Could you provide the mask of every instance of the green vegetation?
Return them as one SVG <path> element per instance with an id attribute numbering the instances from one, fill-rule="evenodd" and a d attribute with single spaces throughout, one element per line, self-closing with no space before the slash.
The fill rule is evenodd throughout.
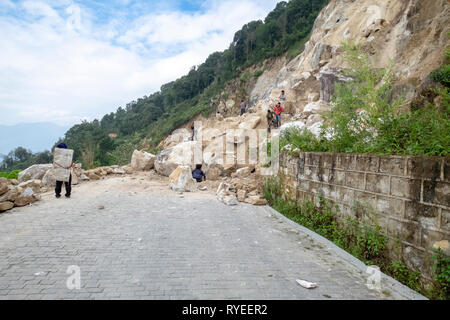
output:
<path id="1" fill-rule="evenodd" d="M 149 146 L 148 150 L 154 150 L 160 141 L 178 127 L 200 114 L 207 116 L 216 111 L 217 97 L 228 82 L 233 79 L 240 79 L 245 82 L 252 77 L 261 76 L 261 71 L 250 74 L 243 71 L 248 67 L 269 58 L 282 55 L 292 48 L 299 49 L 299 43 L 306 42 L 318 13 L 329 0 L 292 0 L 279 2 L 275 9 L 262 21 L 254 21 L 247 24 L 235 34 L 233 41 L 227 50 L 211 54 L 203 64 L 192 68 L 188 74 L 161 87 L 160 91 L 128 103 L 125 108 L 119 107 L 116 112 L 105 115 L 102 119 L 76 125 L 67 131 L 64 141 L 75 151 L 74 158 L 76 162 L 82 162 L 85 168 L 116 163 L 124 164 L 130 161 L 132 150 Z M 109 134 L 114 134 L 115 138 L 110 138 Z"/>
<path id="2" fill-rule="evenodd" d="M 330 201 L 320 197 L 316 205 L 311 200 L 301 201 L 294 201 L 286 198 L 283 194 L 279 178 L 268 178 L 264 186 L 264 196 L 272 207 L 290 219 L 320 234 L 368 265 L 378 265 L 381 271 L 390 275 L 402 283 L 432 299 L 449 299 L 450 281 L 450 258 L 445 256 L 441 250 L 435 252 L 432 257 L 434 264 L 433 268 L 436 284 L 427 290 L 420 281 L 420 273 L 407 267 L 404 261 L 390 261 L 387 249 L 387 238 L 382 232 L 372 212 L 359 203 L 355 204 L 353 211 L 360 215 L 362 209 L 368 219 L 356 219 L 348 217 L 338 220 L 339 212 L 338 206 L 333 206 Z"/>
<path id="3" fill-rule="evenodd" d="M 431 79 L 436 82 L 440 83 L 448 88 L 450 87 L 450 50 L 446 50 L 445 53 L 445 60 L 444 65 L 440 68 L 434 71 L 430 74 Z"/>
<path id="4" fill-rule="evenodd" d="M 362 223 L 358 220 L 347 217 L 344 221 L 338 222 L 339 207 L 332 206 L 330 202 L 321 197 L 317 205 L 308 200 L 303 202 L 299 201 L 297 202 L 283 199 L 279 180 L 275 178 L 268 178 L 264 187 L 264 194 L 270 205 L 275 209 L 292 220 L 314 231 L 332 241 L 340 247 L 352 254 L 363 261 L 367 264 L 382 264 L 385 259 L 386 237 L 382 234 L 378 225 L 373 226 L 367 222 Z"/>
<path id="5" fill-rule="evenodd" d="M 7 154 L 9 155 L 4 156 L 2 161 L 0 164 L 0 170 L 10 172 L 8 171 L 21 170 L 25 169 L 28 167 L 35 164 L 40 164 L 49 163 L 52 161 L 52 157 L 49 151 L 35 153 L 22 147 L 18 147 Z"/>
<path id="6" fill-rule="evenodd" d="M 440 104 L 436 105 L 426 102 L 424 107 L 410 112 L 398 112 L 404 101 L 403 97 L 394 97 L 393 88 L 395 83 L 394 68 L 392 64 L 385 69 L 379 70 L 373 68 L 369 62 L 368 54 L 362 52 L 360 46 L 356 45 L 344 44 L 346 59 L 350 66 L 343 74 L 350 77 L 354 80 L 343 83 L 337 83 L 335 93 L 332 99 L 332 110 L 323 114 L 325 120 L 320 137 L 316 138 L 306 130 L 300 131 L 292 129 L 286 133 L 280 142 L 280 148 L 290 143 L 294 148 L 298 148 L 302 151 L 357 153 L 411 155 L 442 156 L 448 155 L 450 151 L 450 93 L 448 88 L 435 89 L 435 94 L 442 96 Z M 433 77 L 440 80 L 444 85 L 447 76 Z M 449 68 L 443 67 L 443 73 Z"/>
<path id="7" fill-rule="evenodd" d="M 422 289 L 420 283 L 420 273 L 417 271 L 413 271 L 408 268 L 403 261 L 399 260 L 400 261 L 394 261 L 389 267 L 389 272 L 395 279 L 411 288 L 416 291 L 421 291 Z"/>
<path id="8" fill-rule="evenodd" d="M 14 170 L 10 172 L 0 172 L 0 177 L 6 178 L 9 179 L 18 179 L 18 174 L 22 171 L 20 170 Z"/>
<path id="9" fill-rule="evenodd" d="M 433 267 L 433 271 L 435 275 L 434 280 L 438 283 L 439 289 L 437 297 L 440 299 L 450 300 L 450 257 L 444 255 L 441 249 L 435 250 L 434 248 L 434 254 L 431 256 L 434 262 Z"/>
<path id="10" fill-rule="evenodd" d="M 254 78 L 258 78 L 263 74 L 264 70 L 258 70 L 254 72 L 253 75 Z"/>

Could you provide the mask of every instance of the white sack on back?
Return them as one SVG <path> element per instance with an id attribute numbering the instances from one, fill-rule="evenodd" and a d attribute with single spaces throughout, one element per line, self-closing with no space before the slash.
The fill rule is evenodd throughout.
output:
<path id="1" fill-rule="evenodd" d="M 57 182 L 58 181 L 69 182 L 71 171 L 72 160 L 74 151 L 70 149 L 55 148 L 54 153 L 53 174 Z"/>

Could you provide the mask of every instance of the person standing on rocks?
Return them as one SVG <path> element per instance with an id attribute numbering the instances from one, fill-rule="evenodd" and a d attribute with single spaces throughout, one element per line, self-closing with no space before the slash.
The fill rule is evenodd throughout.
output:
<path id="1" fill-rule="evenodd" d="M 278 104 L 274 107 L 274 111 L 276 119 L 275 126 L 277 129 L 280 125 L 281 127 L 281 114 L 284 110 L 279 101 Z"/>
<path id="2" fill-rule="evenodd" d="M 71 194 L 71 187 L 72 175 L 70 174 L 69 180 L 68 182 L 64 182 L 65 186 L 65 192 L 66 190 L 65 196 L 66 198 L 70 198 Z M 56 198 L 60 198 L 61 196 L 62 187 L 63 181 L 56 181 L 55 194 Z M 67 145 L 63 142 L 59 144 L 58 144 L 56 148 L 58 148 L 67 149 Z M 70 169 L 73 167 L 74 163 L 72 162 L 71 166 L 68 168 L 63 168 L 66 169 Z"/>
<path id="3" fill-rule="evenodd" d="M 246 109 L 247 105 L 245 101 L 243 100 L 241 100 L 240 107 L 241 112 L 240 113 L 241 117 L 246 111 Z"/>
<path id="4" fill-rule="evenodd" d="M 281 102 L 282 101 L 285 102 L 287 98 L 286 97 L 285 91 L 283 90 L 282 90 L 279 98 Z"/>

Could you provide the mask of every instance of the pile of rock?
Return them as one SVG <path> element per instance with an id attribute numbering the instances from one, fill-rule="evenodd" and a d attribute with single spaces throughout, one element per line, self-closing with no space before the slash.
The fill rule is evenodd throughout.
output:
<path id="1" fill-rule="evenodd" d="M 172 190 L 178 192 L 193 192 L 197 190 L 197 187 L 195 179 L 193 179 L 190 166 L 179 166 L 170 174 L 169 179 L 169 185 Z"/>
<path id="2" fill-rule="evenodd" d="M 84 171 L 81 171 L 79 178 L 84 181 L 95 180 L 99 180 L 109 175 L 120 175 L 131 174 L 135 171 L 133 169 L 130 165 L 124 166 L 113 165 L 111 166 L 105 166 L 92 169 Z M 72 175 L 75 176 L 76 174 Z"/>
<path id="3" fill-rule="evenodd" d="M 15 185 L 15 181 L 4 178 L 0 178 L 0 212 L 6 211 L 11 209 L 14 207 L 20 207 L 28 205 L 35 202 L 39 200 L 40 198 L 38 194 L 45 187 L 40 180 L 35 179 Z"/>
<path id="4" fill-rule="evenodd" d="M 218 199 L 228 205 L 234 205 L 238 202 L 242 202 L 249 203 L 253 205 L 266 205 L 267 203 L 263 196 L 262 178 L 256 173 L 256 169 L 250 166 L 239 169 L 229 177 L 225 178 L 223 182 L 219 185 L 217 192 Z"/>

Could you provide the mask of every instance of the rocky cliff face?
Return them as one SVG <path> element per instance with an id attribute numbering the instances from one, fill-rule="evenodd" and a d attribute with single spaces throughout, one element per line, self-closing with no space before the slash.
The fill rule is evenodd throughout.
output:
<path id="1" fill-rule="evenodd" d="M 398 86 L 405 92 L 407 99 L 413 99 L 417 87 L 425 80 L 429 73 L 441 65 L 445 48 L 448 44 L 450 28 L 450 3 L 446 0 L 357 0 L 331 0 L 328 6 L 324 8 L 316 20 L 310 39 L 306 44 L 304 52 L 293 60 L 282 65 L 275 77 L 272 70 L 268 72 L 273 80 L 268 86 L 266 74 L 262 75 L 252 91 L 250 101 L 258 97 L 258 106 L 263 107 L 276 101 L 283 88 L 293 106 L 289 106 L 291 114 L 299 114 L 305 111 L 311 111 L 310 103 L 319 99 L 324 103 L 317 103 L 319 109 L 325 108 L 333 93 L 335 81 L 344 81 L 337 73 L 345 66 L 342 49 L 342 42 L 346 41 L 361 44 L 364 50 L 370 52 L 373 65 L 378 68 L 386 67 L 390 60 L 394 60 Z"/>
<path id="2" fill-rule="evenodd" d="M 319 133 L 322 119 L 319 113 L 328 109 L 336 82 L 349 80 L 339 74 L 345 66 L 342 42 L 360 43 L 364 51 L 369 52 L 372 64 L 377 68 L 386 68 L 392 59 L 395 63 L 398 91 L 404 93 L 409 101 L 417 94 L 422 83 L 427 82 L 427 76 L 443 63 L 443 53 L 448 43 L 450 28 L 450 1 L 443 0 L 331 0 L 316 19 L 310 38 L 301 54 L 290 61 L 285 57 L 272 59 L 243 71 L 248 76 L 231 82 L 214 104 L 222 114 L 205 120 L 200 116 L 192 120 L 203 120 L 203 129 L 210 129 L 224 133 L 226 129 L 246 128 L 263 129 L 267 127 L 266 114 L 268 108 L 272 108 L 279 98 L 281 90 L 285 90 L 288 100 L 282 104 L 286 110 L 281 123 L 294 122 L 290 124 L 308 129 L 315 134 Z M 247 97 L 251 115 L 238 116 L 240 99 Z M 159 146 L 166 148 L 173 145 L 170 141 L 175 140 L 170 137 Z M 186 136 L 191 135 L 189 129 L 192 123 L 186 125 L 187 131 Z M 203 147 L 208 149 L 208 143 L 204 143 Z M 259 116 L 259 121 L 253 121 Z"/>
<path id="3" fill-rule="evenodd" d="M 246 71 L 250 74 L 259 70 L 265 70 L 259 77 L 240 85 L 238 80 L 228 86 L 221 100 L 217 103 L 218 109 L 226 116 L 237 113 L 240 100 L 245 95 L 253 111 L 263 114 L 278 101 L 281 90 L 285 90 L 288 98 L 285 104 L 287 111 L 284 121 L 300 120 L 309 128 L 313 126 L 317 127 L 321 119 L 318 113 L 329 108 L 329 103 L 334 92 L 335 81 L 346 81 L 339 73 L 345 66 L 342 44 L 344 41 L 362 44 L 362 49 L 370 53 L 370 60 L 376 68 L 386 67 L 392 59 L 395 63 L 397 82 L 397 91 L 406 95 L 407 100 L 412 100 L 419 92 L 422 83 L 426 82 L 428 74 L 442 64 L 445 47 L 449 44 L 450 20 L 450 2 L 445 0 L 331 0 L 317 18 L 310 37 L 303 52 L 290 62 L 284 57 L 272 60 Z"/>

